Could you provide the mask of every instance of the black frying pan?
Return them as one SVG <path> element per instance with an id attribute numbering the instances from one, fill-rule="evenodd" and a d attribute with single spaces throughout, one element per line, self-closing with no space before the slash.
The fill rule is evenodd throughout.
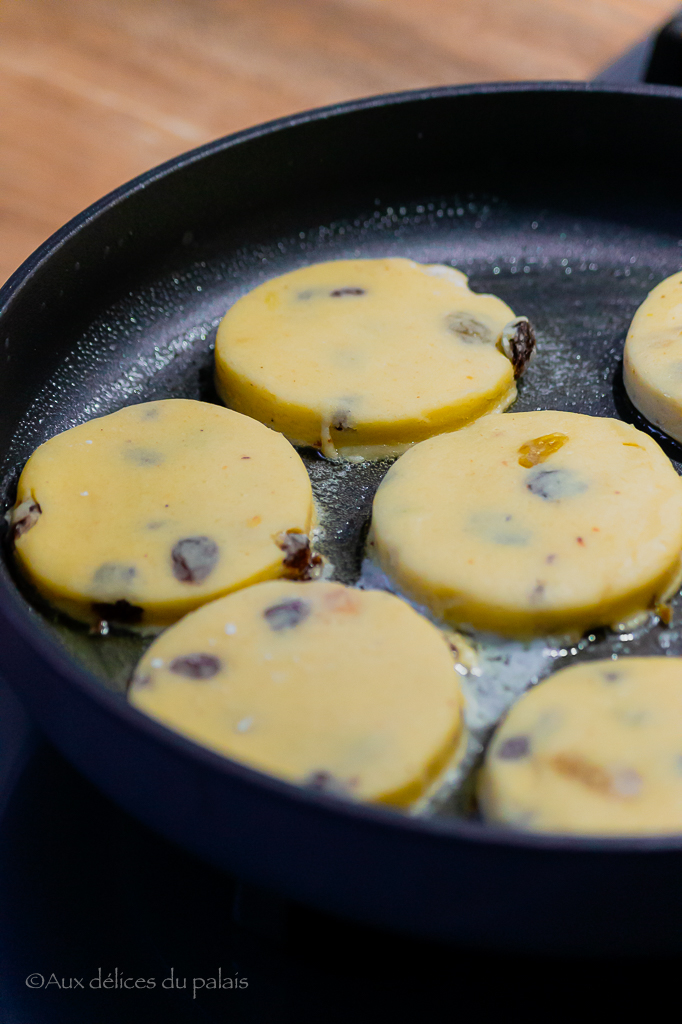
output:
<path id="1" fill-rule="evenodd" d="M 493 290 L 537 325 L 541 354 L 523 382 L 516 409 L 547 407 L 634 418 L 620 386 L 619 356 L 630 317 L 654 282 L 682 267 L 682 99 L 676 90 L 650 87 L 624 90 L 574 83 L 450 88 L 371 99 L 298 116 L 215 142 L 136 179 L 74 219 L 25 263 L 0 293 L 0 444 L 5 508 L 23 461 L 40 442 L 72 424 L 130 403 L 173 395 L 215 400 L 211 386 L 212 330 L 232 300 L 264 278 L 312 261 L 358 255 L 406 255 L 421 261 L 453 263 L 468 273 L 476 290 Z M 140 642 L 122 635 L 96 639 L 37 610 L 20 591 L 6 559 L 0 567 L 0 668 L 60 750 L 111 797 L 160 832 L 237 875 L 329 911 L 418 934 L 470 943 L 539 951 L 679 952 L 682 948 L 682 838 L 594 840 L 525 835 L 454 817 L 414 819 L 380 808 L 349 804 L 287 785 L 205 751 L 133 710 L 120 692 Z M 345 581 L 356 579 L 361 540 L 381 466 L 360 467 L 337 509 L 328 551 Z M 336 469 L 306 453 L 312 476 L 324 485 Z M 673 630 L 666 649 L 682 654 L 682 643 Z M 638 648 L 661 652 L 652 634 Z M 682 453 L 671 441 L 666 450 L 675 459 Z"/>

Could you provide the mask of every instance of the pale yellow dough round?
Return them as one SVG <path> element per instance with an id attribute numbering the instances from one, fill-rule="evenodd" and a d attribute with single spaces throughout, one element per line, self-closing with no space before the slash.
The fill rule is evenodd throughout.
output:
<path id="1" fill-rule="evenodd" d="M 484 418 L 462 430 L 422 442 L 399 459 L 390 469 L 375 495 L 369 552 L 404 592 L 448 622 L 521 637 L 554 633 L 579 634 L 589 627 L 620 623 L 655 605 L 679 585 L 682 538 L 682 482 L 658 445 L 647 435 L 618 420 L 555 411 L 543 411 Z"/>
<path id="2" fill-rule="evenodd" d="M 682 832 L 682 659 L 669 657 L 627 658 L 587 662 L 562 670 L 526 693 L 511 709 L 490 743 L 480 781 L 479 800 L 486 819 L 527 830 L 560 833 L 630 835 Z"/>
<path id="3" fill-rule="evenodd" d="M 653 424 L 678 441 L 682 442 L 682 271 L 664 280 L 651 291 L 634 316 L 625 343 L 623 372 L 625 388 L 634 406 Z"/>
<path id="4" fill-rule="evenodd" d="M 423 266 L 405 258 L 344 260 L 315 264 L 265 282 L 233 304 L 219 326 L 216 344 L 216 382 L 219 393 L 228 406 L 251 416 L 282 432 L 296 444 L 316 446 L 329 458 L 375 458 L 404 451 L 408 445 L 439 433 L 455 429 L 487 413 L 502 411 L 517 397 L 512 364 L 496 346 L 514 314 L 498 297 L 470 292 L 465 274 L 446 266 Z"/>
<path id="5" fill-rule="evenodd" d="M 238 413 L 208 403 L 177 399 L 135 405 L 65 431 L 40 446 L 29 459 L 19 480 L 17 502 L 11 517 L 16 559 L 21 570 L 51 604 L 83 622 L 105 620 L 137 626 L 169 624 L 201 604 L 241 587 L 285 574 L 289 531 L 309 532 L 313 515 L 311 484 L 299 455 L 281 435 Z"/>
<path id="6" fill-rule="evenodd" d="M 398 598 L 381 591 L 363 591 L 328 582 L 299 583 L 282 580 L 253 586 L 201 608 L 161 635 L 139 663 L 129 695 L 133 704 L 162 723 L 219 753 L 286 780 L 355 799 L 407 806 L 419 797 L 453 755 L 462 729 L 462 698 L 450 650 L 441 632 Z"/>

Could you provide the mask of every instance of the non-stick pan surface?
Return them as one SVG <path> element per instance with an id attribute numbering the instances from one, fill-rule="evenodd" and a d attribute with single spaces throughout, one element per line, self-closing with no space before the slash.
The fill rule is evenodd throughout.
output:
<path id="1" fill-rule="evenodd" d="M 555 408 L 636 419 L 621 390 L 620 355 L 629 319 L 653 284 L 682 267 L 682 100 L 675 90 L 647 87 L 625 90 L 576 84 L 462 87 L 378 98 L 298 116 L 216 142 L 142 176 L 77 217 L 27 261 L 0 293 L 0 450 L 5 508 L 22 464 L 38 444 L 66 427 L 131 403 L 162 397 L 215 398 L 211 386 L 212 336 L 229 303 L 263 279 L 314 261 L 347 257 L 398 255 L 460 267 L 476 290 L 495 292 L 537 325 L 540 352 L 522 384 L 516 409 Z M 466 943 L 539 951 L 679 952 L 682 948 L 682 838 L 595 840 L 526 835 L 447 815 L 420 820 L 303 791 L 220 758 L 142 716 L 127 704 L 121 691 L 140 642 L 122 635 L 96 639 L 42 614 L 20 593 L 6 559 L 0 567 L 0 670 L 15 687 L 47 734 L 72 762 L 133 814 L 208 860 L 295 899 L 360 920 Z M 326 550 L 343 581 L 355 582 L 372 494 L 386 466 L 367 464 L 351 471 L 304 452 L 320 500 L 329 513 Z M 682 652 L 676 628 L 618 640 L 599 636 L 582 655 Z M 665 448 L 676 461 L 682 451 L 670 441 Z"/>

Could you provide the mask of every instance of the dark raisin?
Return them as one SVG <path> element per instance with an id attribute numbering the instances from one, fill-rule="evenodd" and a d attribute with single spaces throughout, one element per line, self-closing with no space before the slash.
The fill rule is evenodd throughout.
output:
<path id="1" fill-rule="evenodd" d="M 505 546 L 523 546 L 527 544 L 531 536 L 530 532 L 520 528 L 515 531 L 511 529 L 505 532 L 500 532 L 491 538 L 495 543 Z"/>
<path id="2" fill-rule="evenodd" d="M 169 670 L 175 673 L 193 679 L 209 679 L 218 673 L 222 667 L 221 661 L 217 657 L 202 653 L 194 653 L 189 655 L 177 657 L 169 664 Z"/>
<path id="3" fill-rule="evenodd" d="M 148 466 L 157 466 L 164 462 L 164 456 L 160 453 L 151 449 L 134 448 L 124 450 L 126 459 L 139 466 L 145 467 Z"/>
<path id="4" fill-rule="evenodd" d="M 527 479 L 526 487 L 532 493 L 548 501 L 557 502 L 565 498 L 573 497 L 588 490 L 588 484 L 573 472 L 566 469 L 536 469 Z"/>
<path id="5" fill-rule="evenodd" d="M 463 312 L 449 314 L 446 318 L 446 325 L 449 331 L 457 335 L 462 341 L 472 344 L 491 344 L 494 339 L 492 333 L 488 327 L 470 314 Z"/>
<path id="6" fill-rule="evenodd" d="M 127 587 L 132 580 L 136 575 L 136 570 L 134 566 L 125 565 L 117 563 L 103 563 L 95 572 L 93 578 L 94 585 L 100 590 L 108 591 L 117 590 Z"/>
<path id="7" fill-rule="evenodd" d="M 614 671 L 608 671 L 603 673 L 603 678 L 608 682 L 614 682 L 618 681 L 621 677 L 621 673 Z"/>
<path id="8" fill-rule="evenodd" d="M 277 538 L 276 543 L 285 554 L 283 562 L 284 574 L 287 578 L 302 580 L 311 579 L 322 562 L 321 556 L 312 553 L 309 539 L 307 535 L 297 530 L 291 530 L 280 534 Z"/>
<path id="9" fill-rule="evenodd" d="M 131 680 L 130 687 L 137 690 L 150 687 L 152 682 L 150 674 L 139 675 L 135 674 Z"/>
<path id="10" fill-rule="evenodd" d="M 331 427 L 339 431 L 354 431 L 356 428 L 351 425 L 350 420 L 351 415 L 349 411 L 340 410 L 334 414 L 331 419 Z"/>
<path id="11" fill-rule="evenodd" d="M 264 617 L 272 630 L 279 631 L 297 626 L 309 616 L 311 609 L 308 601 L 293 599 L 270 607 L 263 612 Z"/>
<path id="12" fill-rule="evenodd" d="M 38 520 L 42 512 L 40 505 L 32 499 L 28 499 L 15 508 L 11 515 L 11 519 L 12 537 L 15 541 L 34 526 Z"/>
<path id="13" fill-rule="evenodd" d="M 177 542 L 171 551 L 173 576 L 181 582 L 197 584 L 202 582 L 210 575 L 218 561 L 219 553 L 218 545 L 211 539 L 205 536 L 185 538 Z"/>
<path id="14" fill-rule="evenodd" d="M 330 297 L 356 296 L 365 295 L 365 289 L 357 287 L 345 287 L 343 288 L 337 289 L 330 292 Z"/>
<path id="15" fill-rule="evenodd" d="M 320 770 L 310 774 L 304 781 L 304 784 L 307 788 L 332 795 L 346 798 L 350 796 L 353 786 L 358 784 L 356 779 L 345 781 L 334 776 L 331 772 L 324 770 Z"/>
<path id="16" fill-rule="evenodd" d="M 98 617 L 106 622 L 112 622 L 127 625 L 133 625 L 141 622 L 144 612 L 142 607 L 136 606 L 123 599 L 120 599 L 113 603 L 96 602 L 91 605 L 92 609 Z"/>
<path id="17" fill-rule="evenodd" d="M 506 546 L 523 546 L 529 543 L 533 535 L 531 530 L 522 523 L 517 521 L 513 515 L 490 511 L 479 511 L 469 519 L 468 528 L 478 536 L 485 541 Z"/>
<path id="18" fill-rule="evenodd" d="M 503 352 L 511 362 L 514 369 L 514 376 L 517 380 L 524 373 L 536 347 L 536 337 L 533 327 L 525 317 L 520 317 L 508 324 L 503 331 L 499 344 Z"/>
<path id="19" fill-rule="evenodd" d="M 514 760 L 526 757 L 530 752 L 530 741 L 528 736 L 524 735 L 519 735 L 507 738 L 497 749 L 496 754 L 498 758 L 508 760 Z"/>

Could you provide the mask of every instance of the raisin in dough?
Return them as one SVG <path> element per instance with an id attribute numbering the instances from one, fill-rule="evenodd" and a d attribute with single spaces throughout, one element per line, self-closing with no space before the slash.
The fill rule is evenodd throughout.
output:
<path id="1" fill-rule="evenodd" d="M 682 443 L 682 271 L 666 279 L 653 289 L 634 316 L 625 344 L 623 373 L 626 390 L 633 404 L 650 422 Z"/>
<path id="2" fill-rule="evenodd" d="M 682 832 L 682 658 L 627 658 L 616 661 L 602 660 L 579 664 L 561 671 L 525 694 L 512 708 L 491 742 L 480 781 L 479 799 L 487 819 L 529 830 L 584 834 L 625 834 Z"/>
<path id="3" fill-rule="evenodd" d="M 443 266 L 423 266 L 406 259 L 344 260 L 312 265 L 267 281 L 237 301 L 219 325 L 216 346 L 216 383 L 227 406 L 252 416 L 288 436 L 295 444 L 316 446 L 329 458 L 375 458 L 403 451 L 409 444 L 467 423 L 487 413 L 503 411 L 516 397 L 513 365 L 496 346 L 515 314 L 497 297 L 470 292 L 465 274 Z"/>
<path id="4" fill-rule="evenodd" d="M 299 583 L 277 580 L 246 589 L 205 606 L 157 638 L 138 666 L 130 693 L 132 704 L 161 722 L 219 753 L 287 780 L 359 799 L 405 806 L 417 799 L 453 755 L 462 728 L 461 695 L 450 650 L 441 633 L 400 599 L 381 591 L 363 591 L 328 582 Z"/>
<path id="5" fill-rule="evenodd" d="M 652 606 L 678 587 L 682 544 L 682 483 L 665 454 L 649 436 L 618 420 L 546 410 L 484 418 L 463 430 L 424 441 L 400 458 L 390 469 L 375 495 L 370 553 L 406 593 L 449 622 L 521 637 L 555 632 L 580 634 L 585 628 L 619 623 Z"/>
<path id="6" fill-rule="evenodd" d="M 218 406 L 190 400 L 166 400 L 132 406 L 65 431 L 40 446 L 29 459 L 19 480 L 17 504 L 11 516 L 16 558 L 23 573 L 53 605 L 80 620 L 93 622 L 102 619 L 134 624 L 165 625 L 200 605 L 244 585 L 286 574 L 287 543 L 300 541 L 311 525 L 313 509 L 310 481 L 300 457 L 284 438 L 254 420 Z"/>

